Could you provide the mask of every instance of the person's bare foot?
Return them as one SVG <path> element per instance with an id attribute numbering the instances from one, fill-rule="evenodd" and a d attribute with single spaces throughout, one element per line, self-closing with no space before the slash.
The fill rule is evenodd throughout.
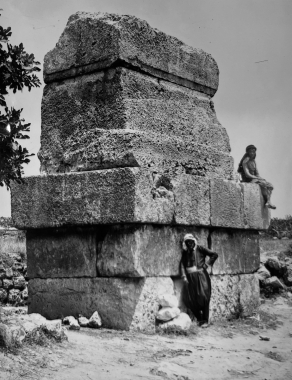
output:
<path id="1" fill-rule="evenodd" d="M 276 209 L 276 206 L 272 205 L 272 204 L 268 202 L 264 205 L 267 207 L 272 209 Z"/>

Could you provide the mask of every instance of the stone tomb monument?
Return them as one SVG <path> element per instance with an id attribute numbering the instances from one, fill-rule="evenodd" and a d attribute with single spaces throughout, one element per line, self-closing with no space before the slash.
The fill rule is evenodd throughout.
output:
<path id="1" fill-rule="evenodd" d="M 150 27 L 148 23 L 133 16 L 78 12 L 70 17 L 66 27 L 55 48 L 46 55 L 44 65 L 44 79 L 46 83 L 42 103 L 42 125 L 40 157 L 42 175 L 26 178 L 26 185 L 14 184 L 12 188 L 12 214 L 16 227 L 27 230 L 27 245 L 29 288 L 29 313 L 38 312 L 50 319 L 80 314 L 88 317 L 97 309 L 105 326 L 117 329 L 155 331 L 155 314 L 158 309 L 157 296 L 163 293 L 177 294 L 181 298 L 181 281 L 179 277 L 179 263 L 181 256 L 181 241 L 185 233 L 195 233 L 199 238 L 199 243 L 218 252 L 220 256 L 213 268 L 211 314 L 213 319 L 227 316 L 240 305 L 247 316 L 258 306 L 259 287 L 254 272 L 259 268 L 259 250 L 258 231 L 269 227 L 269 212 L 264 207 L 259 185 L 237 183 L 233 179 L 233 164 L 227 132 L 217 119 L 212 99 L 218 88 L 219 71 L 215 60 L 206 52 L 186 45 L 177 39 Z"/>

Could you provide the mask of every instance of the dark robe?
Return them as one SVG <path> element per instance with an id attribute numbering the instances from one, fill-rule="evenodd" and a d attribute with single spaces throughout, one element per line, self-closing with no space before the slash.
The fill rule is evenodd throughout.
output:
<path id="1" fill-rule="evenodd" d="M 181 258 L 180 267 L 181 275 L 186 276 L 188 283 L 185 287 L 184 302 L 185 300 L 186 305 L 193 313 L 199 322 L 209 322 L 209 306 L 211 295 L 211 281 L 207 269 L 208 266 L 212 266 L 218 257 L 217 253 L 201 246 L 197 246 L 192 252 L 187 251 L 183 251 L 182 260 Z M 187 268 L 193 267 L 195 266 L 198 270 L 192 273 L 188 273 Z M 210 259 L 206 262 L 206 256 Z"/>

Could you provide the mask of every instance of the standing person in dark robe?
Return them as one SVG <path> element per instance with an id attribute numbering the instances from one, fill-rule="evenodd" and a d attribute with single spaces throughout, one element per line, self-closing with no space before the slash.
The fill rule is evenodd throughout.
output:
<path id="1" fill-rule="evenodd" d="M 183 242 L 183 252 L 180 264 L 181 276 L 186 284 L 185 289 L 185 299 L 186 305 L 192 312 L 196 318 L 200 326 L 207 327 L 209 322 L 209 307 L 211 295 L 211 281 L 209 275 L 212 271 L 212 267 L 218 256 L 218 254 L 197 244 L 197 239 L 191 234 L 185 234 Z M 210 259 L 206 262 L 206 256 Z"/>
<path id="2" fill-rule="evenodd" d="M 242 179 L 242 182 L 247 182 L 259 184 L 265 201 L 265 206 L 272 209 L 277 209 L 270 201 L 273 188 L 273 185 L 265 180 L 266 179 L 261 178 L 257 169 L 256 160 L 255 162 L 257 148 L 253 145 L 246 146 L 246 152 L 242 158 L 239 164 L 238 171 L 241 175 Z"/>

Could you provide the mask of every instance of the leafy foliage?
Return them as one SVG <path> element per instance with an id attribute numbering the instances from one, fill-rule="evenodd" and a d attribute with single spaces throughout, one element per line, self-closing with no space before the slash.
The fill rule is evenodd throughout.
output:
<path id="1" fill-rule="evenodd" d="M 4 183 L 9 189 L 11 181 L 23 182 L 22 176 L 23 172 L 23 165 L 30 162 L 29 157 L 35 154 L 29 154 L 27 149 L 21 146 L 17 140 L 26 139 L 30 138 L 27 134 L 30 130 L 30 123 L 25 123 L 25 121 L 21 116 L 22 109 L 17 110 L 12 107 L 8 109 L 6 98 L 9 94 L 9 90 L 14 92 L 21 91 L 25 86 L 29 91 L 34 87 L 38 87 L 42 84 L 34 72 L 40 71 L 37 65 L 41 64 L 35 60 L 34 54 L 29 54 L 25 51 L 22 43 L 18 46 L 13 46 L 8 42 L 12 34 L 10 26 L 5 29 L 0 24 L 0 186 L 4 186 Z"/>
<path id="2" fill-rule="evenodd" d="M 269 236 L 274 236 L 280 238 L 285 237 L 292 238 L 292 215 L 288 215 L 284 218 L 272 218 L 271 221 L 270 226 L 267 232 Z"/>

